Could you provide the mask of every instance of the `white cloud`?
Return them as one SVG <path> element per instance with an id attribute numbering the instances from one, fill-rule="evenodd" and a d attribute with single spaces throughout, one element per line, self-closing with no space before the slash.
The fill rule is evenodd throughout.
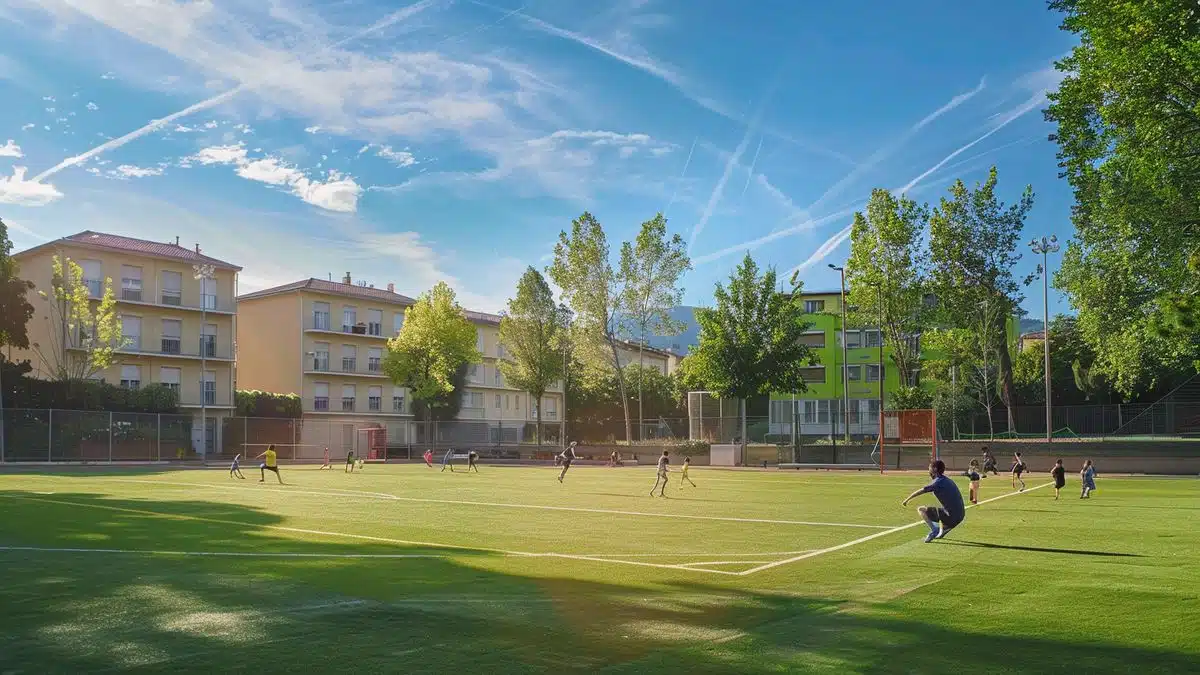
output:
<path id="1" fill-rule="evenodd" d="M 203 128 L 209 130 L 217 128 L 219 125 L 217 121 L 213 120 L 208 120 L 203 126 Z"/>
<path id="2" fill-rule="evenodd" d="M 101 80 L 112 80 L 116 77 L 114 73 L 110 72 L 105 73 L 101 75 Z"/>
<path id="3" fill-rule="evenodd" d="M 26 167 L 16 166 L 12 177 L 0 177 L 0 203 L 12 204 L 22 206 L 43 206 L 64 196 L 53 185 L 33 180 L 25 180 Z"/>
<path id="4" fill-rule="evenodd" d="M 175 127 L 174 131 L 177 133 L 191 133 L 196 131 L 195 127 L 191 127 L 184 125 L 180 124 Z"/>
<path id="5" fill-rule="evenodd" d="M 214 164 L 238 164 L 246 160 L 246 150 L 244 144 L 237 144 L 235 145 L 215 146 L 204 148 L 195 155 L 191 159 L 205 165 Z"/>
<path id="6" fill-rule="evenodd" d="M 44 101 L 51 102 L 55 102 L 56 98 L 53 96 L 45 96 L 41 99 Z"/>
<path id="7" fill-rule="evenodd" d="M 305 132 L 312 134 L 316 134 L 324 128 L 319 125 L 315 125 L 304 128 Z"/>
<path id="8" fill-rule="evenodd" d="M 244 134 L 249 134 L 253 133 L 253 129 L 249 125 L 245 124 L 239 124 L 232 127 L 236 130 L 240 131 Z"/>
<path id="9" fill-rule="evenodd" d="M 99 110 L 99 106 L 93 102 L 89 101 L 86 105 L 86 108 L 91 111 Z"/>
<path id="10" fill-rule="evenodd" d="M 412 166 L 418 162 L 410 152 L 393 150 L 390 146 L 385 145 L 379 148 L 376 155 L 387 160 L 399 167 L 405 167 Z"/>
<path id="11" fill-rule="evenodd" d="M 133 165 L 123 164 L 109 171 L 109 175 L 115 178 L 123 179 L 148 177 L 153 176 L 159 176 L 163 174 L 163 169 L 158 167 L 140 167 Z"/>
<path id="12" fill-rule="evenodd" d="M 336 212 L 355 212 L 363 189 L 350 177 L 335 171 L 329 171 L 324 180 L 310 178 L 300 169 L 276 157 L 249 159 L 244 144 L 216 146 L 205 148 L 181 162 L 181 166 L 196 162 L 206 165 L 220 164 L 236 166 L 236 174 L 245 179 L 285 188 L 288 192 L 317 207 Z"/>
<path id="13" fill-rule="evenodd" d="M 22 158 L 24 154 L 19 146 L 15 143 L 13 139 L 8 139 L 6 143 L 0 146 L 0 157 Z"/>
<path id="14" fill-rule="evenodd" d="M 35 123 L 27 123 L 23 125 L 22 124 L 21 130 L 24 131 L 31 129 L 37 126 Z"/>
<path id="15" fill-rule="evenodd" d="M 52 114 L 56 113 L 56 108 L 54 107 L 45 107 L 45 112 Z"/>

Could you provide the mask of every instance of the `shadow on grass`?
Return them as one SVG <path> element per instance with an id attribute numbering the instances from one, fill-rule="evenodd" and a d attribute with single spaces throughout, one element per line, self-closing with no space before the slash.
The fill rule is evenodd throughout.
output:
<path id="1" fill-rule="evenodd" d="M 44 672 L 255 672 L 556 673 L 571 672 L 652 673 L 905 672 L 961 674 L 966 656 L 973 672 L 1183 672 L 1195 666 L 1194 655 L 1023 635 L 980 635 L 923 620 L 862 610 L 843 600 L 767 593 L 739 587 L 665 581 L 622 582 L 622 569 L 579 561 L 520 558 L 497 560 L 487 551 L 455 550 L 450 558 L 337 558 L 346 555 L 447 555 L 445 550 L 387 542 L 356 541 L 284 531 L 281 517 L 263 509 L 209 501 L 163 501 L 97 497 L 92 494 L 0 491 L 0 544 L 7 546 L 244 553 L 246 557 L 0 551 L 0 624 L 0 652 L 5 670 Z M 1001 664 L 963 654 L 982 639 Z M 327 558 L 267 557 L 285 553 L 303 553 Z M 608 581 L 578 579 L 579 575 L 600 576 Z"/>
<path id="2" fill-rule="evenodd" d="M 976 547 L 1040 553 L 1048 553 L 1106 557 L 1141 558 L 1146 556 L 1140 554 L 1102 551 L 1056 548 L 1021 546 L 959 540 L 947 540 L 945 543 L 961 546 Z"/>

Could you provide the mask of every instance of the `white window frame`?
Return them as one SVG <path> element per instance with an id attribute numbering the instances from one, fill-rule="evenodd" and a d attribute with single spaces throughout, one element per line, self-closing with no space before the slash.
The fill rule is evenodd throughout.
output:
<path id="1" fill-rule="evenodd" d="M 367 334 L 374 336 L 382 336 L 382 318 L 383 314 L 382 310 L 367 309 Z"/>
<path id="2" fill-rule="evenodd" d="M 183 322 L 179 319 L 164 318 L 161 322 L 161 345 L 163 353 L 170 353 L 183 354 L 182 335 Z M 177 351 L 171 352 L 166 349 L 167 340 L 175 340 L 179 346 Z M 174 334 L 167 329 L 174 326 Z"/>
<path id="3" fill-rule="evenodd" d="M 317 330 L 330 330 L 331 323 L 330 304 L 326 302 L 313 302 L 312 309 L 313 329 Z"/>
<path id="4" fill-rule="evenodd" d="M 182 286 L 183 276 L 181 272 L 170 270 L 162 270 L 160 273 L 160 282 L 162 285 L 160 292 L 159 303 L 164 305 L 173 306 L 182 306 Z M 168 301 L 168 297 L 175 301 Z"/>
<path id="5" fill-rule="evenodd" d="M 804 301 L 804 313 L 813 314 L 824 312 L 825 300 L 821 299 L 808 299 Z"/>
<path id="6" fill-rule="evenodd" d="M 393 328 L 394 334 L 399 334 L 402 330 L 405 318 L 404 312 L 396 312 L 393 316 Z"/>
<path id="7" fill-rule="evenodd" d="M 206 370 L 203 374 L 202 380 L 203 384 L 201 394 L 204 398 L 206 405 L 215 405 L 216 395 L 216 375 L 214 371 Z"/>
<path id="8" fill-rule="evenodd" d="M 368 389 L 368 410 L 378 412 L 382 411 L 382 386 L 370 386 Z"/>
<path id="9" fill-rule="evenodd" d="M 130 301 L 140 302 L 144 299 L 143 292 L 142 268 L 138 266 L 126 265 L 121 265 L 121 287 L 122 299 Z"/>
<path id="10" fill-rule="evenodd" d="M 329 410 L 329 383 L 325 382 L 316 382 L 314 385 L 314 410 Z M 319 407 L 318 401 L 324 398 L 324 408 Z"/>
<path id="11" fill-rule="evenodd" d="M 367 357 L 368 359 L 368 371 L 372 373 L 382 373 L 382 359 L 383 357 L 381 348 L 369 348 Z"/>
<path id="12" fill-rule="evenodd" d="M 160 366 L 159 383 L 163 386 L 176 392 L 177 396 L 180 392 L 182 377 L 182 369 L 177 367 Z"/>
<path id="13" fill-rule="evenodd" d="M 352 333 L 357 323 L 357 308 L 354 306 L 343 306 L 342 332 L 347 333 Z"/>
<path id="14" fill-rule="evenodd" d="M 92 259 L 86 259 L 78 261 L 82 272 L 81 277 L 81 281 L 89 290 L 90 297 L 95 298 L 101 297 L 103 290 L 104 277 L 103 272 L 103 266 L 101 261 Z"/>
<path id="15" fill-rule="evenodd" d="M 324 372 L 329 371 L 330 345 L 327 341 L 314 343 L 312 369 L 313 371 Z"/>
<path id="16" fill-rule="evenodd" d="M 121 318 L 122 335 L 124 342 L 123 348 L 133 351 L 141 351 L 142 322 L 142 317 L 138 315 L 133 315 L 123 314 Z M 130 322 L 136 325 L 137 330 L 133 331 L 129 330 L 130 326 Z"/>
<path id="17" fill-rule="evenodd" d="M 205 309 L 210 310 L 214 310 L 218 309 L 217 296 L 217 291 L 218 287 L 216 278 L 200 278 L 201 296 L 201 306 Z"/>
<path id="18" fill-rule="evenodd" d="M 125 389 L 136 390 L 140 388 L 141 382 L 141 366 L 136 364 L 127 364 L 121 366 L 120 383 L 120 387 Z"/>

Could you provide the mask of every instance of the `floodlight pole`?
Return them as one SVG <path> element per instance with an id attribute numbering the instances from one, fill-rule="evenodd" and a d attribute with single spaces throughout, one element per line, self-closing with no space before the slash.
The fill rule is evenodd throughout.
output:
<path id="1" fill-rule="evenodd" d="M 841 281 L 842 345 L 843 369 L 843 396 L 844 442 L 848 446 L 850 442 L 850 418 L 848 388 L 848 349 L 846 333 L 848 329 L 847 314 L 845 272 L 845 267 L 829 264 L 828 266 L 840 273 Z"/>
<path id="2" fill-rule="evenodd" d="M 200 399 L 201 409 L 201 451 L 202 461 L 207 461 L 207 423 L 206 368 L 207 346 L 204 331 L 206 327 L 206 304 L 205 293 L 208 281 L 213 279 L 215 275 L 215 267 L 210 264 L 193 264 L 194 278 L 200 281 L 201 289 L 201 316 L 200 339 L 201 372 L 200 387 L 201 395 Z"/>
<path id="3" fill-rule="evenodd" d="M 1052 416 L 1052 397 L 1050 373 L 1050 347 L 1048 301 L 1048 279 L 1049 275 L 1048 260 L 1048 254 L 1060 250 L 1055 234 L 1048 237 L 1036 238 L 1030 241 L 1030 246 L 1034 253 L 1041 253 L 1044 262 L 1037 268 L 1043 279 L 1043 331 L 1045 398 L 1046 432 L 1046 439 L 1048 443 L 1053 441 Z"/>

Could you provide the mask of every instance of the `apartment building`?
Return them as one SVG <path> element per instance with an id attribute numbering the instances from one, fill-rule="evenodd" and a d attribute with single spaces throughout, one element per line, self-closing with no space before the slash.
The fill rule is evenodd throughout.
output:
<path id="1" fill-rule="evenodd" d="M 381 369 L 388 339 L 397 334 L 403 325 L 404 313 L 416 300 L 396 292 L 391 284 L 385 289 L 356 285 L 348 274 L 341 282 L 308 279 L 244 295 L 239 298 L 239 388 L 301 395 L 304 418 L 340 423 L 348 435 L 365 426 L 413 418 L 411 401 L 405 388 L 394 385 Z M 477 347 L 483 355 L 482 363 L 471 366 L 462 395 L 459 419 L 510 423 L 515 434 L 524 423 L 534 420 L 540 404 L 544 423 L 558 421 L 562 407 L 560 386 L 539 401 L 508 385 L 496 364 L 505 354 L 498 335 L 500 316 L 468 310 L 467 316 L 477 328 Z M 343 438 L 342 445 L 355 447 L 349 438 Z"/>
<path id="2" fill-rule="evenodd" d="M 192 433 L 194 450 L 204 455 L 219 446 L 220 420 L 232 414 L 237 306 L 236 293 L 238 266 L 202 254 L 200 247 L 188 248 L 175 243 L 165 243 L 89 231 L 85 231 L 17 253 L 22 276 L 36 286 L 28 296 L 36 311 L 28 326 L 30 342 L 41 348 L 14 355 L 15 359 L 29 359 L 36 377 L 51 377 L 56 364 L 42 361 L 69 358 L 80 351 L 78 335 L 68 336 L 65 344 L 50 333 L 63 329 L 50 304 L 39 292 L 52 296 L 52 257 L 69 258 L 81 267 L 83 280 L 95 300 L 101 298 L 106 280 L 111 280 L 123 333 L 123 343 L 112 366 L 96 374 L 95 378 L 127 388 L 166 386 L 178 392 L 180 407 L 196 415 Z M 201 448 L 201 410 L 207 422 L 207 448 Z M 211 272 L 211 278 L 198 278 L 198 268 Z M 51 353 L 57 345 L 66 353 Z"/>
<path id="3" fill-rule="evenodd" d="M 644 367 L 657 370 L 664 375 L 670 375 L 674 373 L 681 357 L 670 351 L 651 347 L 647 345 L 639 347 L 638 343 L 630 341 L 625 341 L 618 344 L 618 361 L 623 369 L 627 366 L 640 364 Z"/>

